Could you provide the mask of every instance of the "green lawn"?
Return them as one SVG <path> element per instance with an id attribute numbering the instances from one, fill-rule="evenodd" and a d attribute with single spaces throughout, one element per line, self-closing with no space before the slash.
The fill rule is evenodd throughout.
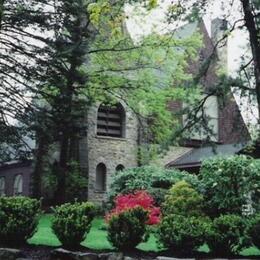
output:
<path id="1" fill-rule="evenodd" d="M 110 244 L 107 239 L 107 233 L 104 229 L 104 222 L 102 218 L 97 218 L 93 220 L 91 229 L 88 235 L 86 240 L 82 242 L 82 245 L 92 249 L 100 250 L 113 249 L 113 248 Z M 29 241 L 30 244 L 40 245 L 55 246 L 60 246 L 61 244 L 51 229 L 51 225 L 52 215 L 46 214 L 41 217 L 39 225 L 38 230 L 34 235 Z M 155 251 L 155 252 L 159 251 L 158 246 L 157 248 L 155 236 L 151 235 L 149 239 L 146 243 L 141 243 L 138 248 L 145 251 Z"/>
<path id="2" fill-rule="evenodd" d="M 83 241 L 82 245 L 92 249 L 99 250 L 114 249 L 110 244 L 107 239 L 107 233 L 104 228 L 104 220 L 101 218 L 97 218 L 93 220 L 91 229 L 85 241 Z M 41 217 L 39 225 L 38 230 L 35 234 L 29 241 L 30 244 L 40 245 L 55 246 L 59 246 L 61 245 L 59 241 L 51 229 L 51 225 L 52 215 L 46 214 Z M 142 243 L 137 247 L 144 251 L 152 251 L 156 252 L 160 251 L 156 243 L 156 238 L 152 234 L 149 239 L 146 243 Z M 241 252 L 241 255 L 245 256 L 260 255 L 260 250 L 254 247 L 251 247 Z M 207 245 L 203 245 L 199 251 L 205 252 L 209 252 Z"/>

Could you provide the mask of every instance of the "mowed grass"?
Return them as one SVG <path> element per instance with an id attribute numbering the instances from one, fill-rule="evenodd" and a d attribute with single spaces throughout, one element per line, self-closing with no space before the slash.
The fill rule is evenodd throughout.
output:
<path id="1" fill-rule="evenodd" d="M 105 224 L 103 218 L 97 218 L 93 220 L 91 229 L 88 235 L 86 240 L 82 242 L 82 245 L 88 248 L 96 250 L 112 250 L 114 249 L 107 239 L 107 233 L 105 229 Z M 41 218 L 39 223 L 38 230 L 31 239 L 27 240 L 30 244 L 39 245 L 43 245 L 56 247 L 61 245 L 55 234 L 52 231 L 51 227 L 51 223 L 53 216 L 50 214 L 44 214 Z M 139 250 L 148 251 L 159 252 L 160 250 L 156 242 L 157 242 L 155 236 L 151 234 L 147 242 L 141 243 L 138 247 Z M 260 256 L 260 251 L 255 247 L 251 247 L 242 251 L 240 255 L 247 256 Z M 203 245 L 199 251 L 204 252 L 209 252 L 207 245 Z"/>
<path id="2" fill-rule="evenodd" d="M 105 229 L 105 224 L 103 218 L 97 218 L 93 220 L 91 229 L 87 236 L 86 240 L 85 240 L 80 244 L 88 248 L 96 250 L 109 250 L 114 249 L 107 239 L 107 233 Z M 38 245 L 44 245 L 56 247 L 61 245 L 55 234 L 53 233 L 51 227 L 51 223 L 53 216 L 50 214 L 46 214 L 41 217 L 37 231 L 32 238 L 27 241 L 31 244 Z M 158 252 L 159 250 L 158 246 L 157 246 L 155 237 L 152 234 L 146 243 L 142 243 L 137 247 L 144 251 L 151 251 Z"/>

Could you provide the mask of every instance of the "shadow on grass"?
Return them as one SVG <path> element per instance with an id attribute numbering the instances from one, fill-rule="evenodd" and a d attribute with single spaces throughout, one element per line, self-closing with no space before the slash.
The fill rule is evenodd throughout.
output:
<path id="1" fill-rule="evenodd" d="M 154 257 L 160 255 L 170 256 L 185 257 L 207 258 L 211 258 L 215 256 L 210 254 L 209 250 L 206 244 L 201 247 L 198 251 L 191 254 L 191 252 L 187 252 L 187 255 L 163 250 L 158 247 L 157 242 L 155 237 L 152 233 L 147 242 L 139 244 L 136 250 L 126 253 L 130 256 Z M 101 218 L 97 218 L 93 220 L 91 229 L 85 240 L 80 244 L 82 245 L 81 250 L 84 251 L 107 252 L 112 251 L 116 251 L 111 245 L 107 239 L 107 233 L 104 227 L 104 220 Z M 46 214 L 41 217 L 39 224 L 38 230 L 31 239 L 28 240 L 28 242 L 33 248 L 37 245 L 50 248 L 57 247 L 61 246 L 61 244 L 55 235 L 52 231 L 51 227 L 52 215 L 50 214 Z M 254 247 L 250 247 L 249 249 L 243 250 L 239 256 L 232 256 L 231 258 L 237 259 L 238 258 L 248 258 L 250 255 L 250 258 L 260 259 L 260 250 Z"/>

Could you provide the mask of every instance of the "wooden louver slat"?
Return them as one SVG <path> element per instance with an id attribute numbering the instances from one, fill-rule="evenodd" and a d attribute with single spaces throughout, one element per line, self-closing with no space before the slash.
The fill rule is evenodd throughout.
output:
<path id="1" fill-rule="evenodd" d="M 101 105 L 98 111 L 97 124 L 97 135 L 104 136 L 118 137 L 122 137 L 123 117 L 123 113 L 122 109 L 120 109 L 119 105 L 115 108 L 116 107 L 111 108 L 107 106 L 103 106 Z"/>

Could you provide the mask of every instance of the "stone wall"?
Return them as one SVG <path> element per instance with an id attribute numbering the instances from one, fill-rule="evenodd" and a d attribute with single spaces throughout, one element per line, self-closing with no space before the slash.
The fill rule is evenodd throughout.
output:
<path id="1" fill-rule="evenodd" d="M 118 165 L 123 165 L 125 169 L 137 166 L 138 138 L 138 121 L 136 117 L 127 107 L 122 104 L 125 110 L 125 131 L 124 138 L 120 138 L 101 136 L 96 136 L 97 116 L 98 106 L 93 107 L 88 111 L 87 122 L 88 127 L 87 136 L 81 140 L 80 147 L 80 158 L 82 167 L 87 169 L 89 181 L 88 194 L 88 200 L 100 203 L 106 199 L 106 192 L 98 191 L 96 189 L 96 169 L 99 164 L 102 163 L 106 166 L 106 191 L 108 190 L 111 179 L 111 175 L 115 172 Z"/>

